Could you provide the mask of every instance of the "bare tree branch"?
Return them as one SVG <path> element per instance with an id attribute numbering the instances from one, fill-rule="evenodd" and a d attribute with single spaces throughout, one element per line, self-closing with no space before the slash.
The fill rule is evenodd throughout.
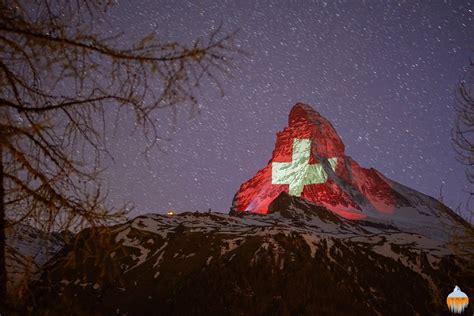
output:
<path id="1" fill-rule="evenodd" d="M 160 140 L 157 123 L 157 110 L 169 107 L 173 109 L 179 104 L 189 104 L 194 108 L 198 103 L 196 96 L 203 83 L 213 84 L 223 93 L 220 76 L 231 74 L 234 56 L 244 53 L 234 41 L 237 32 L 224 33 L 221 25 L 207 35 L 188 44 L 162 41 L 152 32 L 131 45 L 124 45 L 122 34 L 103 36 L 95 32 L 97 22 L 104 18 L 110 3 L 102 1 L 31 0 L 25 3 L 21 0 L 0 0 L 0 223 L 0 250 L 4 255 L 6 219 L 11 224 L 25 222 L 47 230 L 77 230 L 123 219 L 130 205 L 115 209 L 107 206 L 107 193 L 100 178 L 102 156 L 111 156 L 106 147 L 107 131 L 123 114 L 134 119 L 134 128 L 140 130 L 148 141 L 145 151 Z M 5 257 L 0 255 L 0 300 L 5 297 Z M 115 122 L 109 119 L 115 116 Z"/>

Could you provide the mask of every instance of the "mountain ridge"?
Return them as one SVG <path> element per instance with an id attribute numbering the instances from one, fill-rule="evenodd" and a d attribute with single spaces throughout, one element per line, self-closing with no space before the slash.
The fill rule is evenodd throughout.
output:
<path id="1" fill-rule="evenodd" d="M 66 249 L 49 263 L 40 280 L 33 286 L 38 315 L 46 305 L 49 315 L 73 314 L 106 315 L 112 313 L 122 315 L 183 315 L 187 314 L 204 315 L 265 315 L 269 314 L 334 315 L 371 314 L 395 315 L 400 313 L 443 314 L 447 311 L 444 300 L 456 283 L 467 293 L 473 292 L 472 262 L 465 256 L 472 253 L 466 248 L 463 253 L 454 251 L 446 240 L 437 240 L 422 234 L 407 232 L 383 222 L 349 220 L 306 200 L 283 193 L 272 203 L 272 212 L 266 215 L 247 213 L 237 217 L 220 213 L 184 213 L 173 216 L 150 214 L 140 216 L 124 224 L 91 233 L 85 230 L 79 238 L 83 247 Z M 100 254 L 98 260 L 90 259 L 87 249 L 93 249 L 95 255 Z M 101 276 L 102 271 L 115 271 L 110 275 Z M 100 239 L 111 242 L 101 244 Z"/>

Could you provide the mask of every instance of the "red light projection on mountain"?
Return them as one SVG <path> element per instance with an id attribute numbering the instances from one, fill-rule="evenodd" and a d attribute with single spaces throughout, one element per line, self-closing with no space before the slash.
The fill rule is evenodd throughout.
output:
<path id="1" fill-rule="evenodd" d="M 331 123 L 307 105 L 299 103 L 290 110 L 288 127 L 278 133 L 275 148 L 268 164 L 251 179 L 242 184 L 233 201 L 232 211 L 237 212 L 249 212 L 266 214 L 270 203 L 283 191 L 295 196 L 300 196 L 308 200 L 321 205 L 342 216 L 349 219 L 362 219 L 372 212 L 391 214 L 395 208 L 396 194 L 386 180 L 384 176 L 374 169 L 366 169 L 361 167 L 350 157 L 346 156 L 344 152 L 345 148 L 343 143 Z"/>

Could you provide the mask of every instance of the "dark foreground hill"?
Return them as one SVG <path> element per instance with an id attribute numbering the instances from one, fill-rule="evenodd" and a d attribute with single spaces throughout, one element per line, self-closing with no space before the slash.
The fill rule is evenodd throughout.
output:
<path id="1" fill-rule="evenodd" d="M 402 229 L 395 224 L 384 221 L 348 220 L 324 208 L 300 198 L 281 193 L 270 205 L 270 213 L 266 215 L 243 213 L 233 216 L 216 213 L 187 213 L 171 216 L 152 214 L 138 217 L 128 223 L 110 228 L 82 231 L 73 247 L 65 248 L 45 267 L 40 280 L 33 285 L 34 298 L 29 306 L 32 314 L 63 315 L 417 315 L 447 315 L 446 297 L 457 284 L 465 293 L 474 297 L 473 254 L 473 229 L 459 221 L 453 228 L 455 233 L 447 237 L 445 226 L 437 235 L 435 227 L 418 234 L 412 229 Z M 442 212 L 452 212 L 434 200 L 429 201 Z M 472 303 L 465 314 L 473 315 Z"/>

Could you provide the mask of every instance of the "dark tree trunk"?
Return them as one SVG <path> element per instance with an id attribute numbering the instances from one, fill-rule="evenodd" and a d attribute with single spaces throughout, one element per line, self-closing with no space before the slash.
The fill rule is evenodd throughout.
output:
<path id="1" fill-rule="evenodd" d="M 5 222 L 5 202 L 4 195 L 5 195 L 4 188 L 4 175 L 3 156 L 3 152 L 2 147 L 0 142 L 0 307 L 6 303 L 6 287 L 7 283 L 6 264 L 6 245 Z"/>

